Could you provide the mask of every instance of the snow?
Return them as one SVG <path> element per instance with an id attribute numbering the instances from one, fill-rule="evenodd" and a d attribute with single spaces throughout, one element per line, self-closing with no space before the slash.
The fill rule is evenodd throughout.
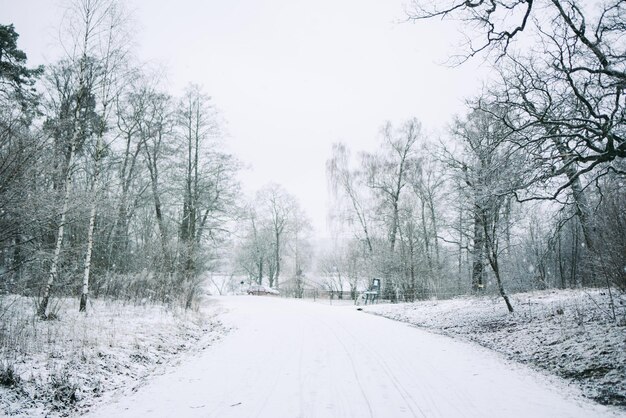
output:
<path id="1" fill-rule="evenodd" d="M 354 306 L 334 306 L 270 297 L 248 296 L 226 296 L 217 299 L 228 310 L 220 319 L 233 329 L 220 343 L 202 351 L 129 395 L 118 394 L 116 401 L 92 412 L 91 417 L 343 417 L 601 417 L 625 416 L 621 411 L 596 404 L 582 397 L 580 391 L 557 378 L 538 373 L 523 365 L 508 361 L 502 356 L 475 344 L 434 334 L 403 323 L 357 311 Z"/>
<path id="2" fill-rule="evenodd" d="M 609 294 L 604 290 L 553 290 L 516 294 L 511 296 L 516 312 L 510 315 L 500 297 L 462 297 L 450 300 L 420 302 L 409 304 L 384 304 L 365 307 L 366 311 L 411 324 L 446 335 L 474 342 L 501 353 L 509 359 L 528 364 L 535 368 L 564 378 L 581 389 L 586 396 L 602 403 L 626 406 L 626 297 L 618 293 L 613 294 L 615 304 L 617 320 L 613 321 Z"/>
<path id="3" fill-rule="evenodd" d="M 0 415 L 35 417 L 53 417 L 79 413 L 107 400 L 112 393 L 134 391 L 152 376 L 200 349 L 214 343 L 227 331 L 216 318 L 219 308 L 214 304 L 205 304 L 200 311 L 190 311 L 149 304 L 127 304 L 115 301 L 95 300 L 88 305 L 88 315 L 79 313 L 76 299 L 54 299 L 50 308 L 59 315 L 57 320 L 42 321 L 34 318 L 35 303 L 30 297 L 0 296 L 0 346 L 1 366 L 11 365 L 21 378 L 19 384 L 9 388 L 0 385 Z"/>

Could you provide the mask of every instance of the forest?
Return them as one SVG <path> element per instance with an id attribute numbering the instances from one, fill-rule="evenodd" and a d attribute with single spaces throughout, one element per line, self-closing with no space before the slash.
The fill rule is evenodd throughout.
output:
<path id="1" fill-rule="evenodd" d="M 54 317 L 50 298 L 76 296 L 81 311 L 88 310 L 88 298 L 114 298 L 193 306 L 210 271 L 227 274 L 231 292 L 240 280 L 284 289 L 283 295 L 302 297 L 308 280 L 332 292 L 348 291 L 355 300 L 374 278 L 382 278 L 382 298 L 394 302 L 484 293 L 501 295 L 510 312 L 514 310 L 507 293 L 534 289 L 593 287 L 622 292 L 626 289 L 626 157 L 624 21 L 624 2 L 603 2 L 599 9 L 572 1 L 550 1 L 540 7 L 530 1 L 414 3 L 407 10 L 409 20 L 454 19 L 466 27 L 469 41 L 449 65 L 460 65 L 478 55 L 490 60 L 494 72 L 480 94 L 467 99 L 465 113 L 455 117 L 441 136 L 426 132 L 417 117 L 396 123 L 381 121 L 378 150 L 352 149 L 338 141 L 329 151 L 326 167 L 331 204 L 328 209 L 331 238 L 322 249 L 313 244 L 313 231 L 305 209 L 282 185 L 270 184 L 245 198 L 239 182 L 240 161 L 224 148 L 224 123 L 209 93 L 193 83 L 178 97 L 167 92 L 157 71 L 136 61 L 132 48 L 128 12 L 117 1 L 83 0 L 72 2 L 60 41 L 66 56 L 40 67 L 30 67 L 13 24 L 0 26 L 1 129 L 0 134 L 0 266 L 2 292 L 35 297 L 39 317 Z"/>
<path id="2" fill-rule="evenodd" d="M 334 145 L 326 165 L 329 187 L 334 197 L 329 212 L 332 244 L 316 255 L 318 272 L 329 291 L 349 291 L 354 300 L 374 276 L 383 279 L 383 300 L 410 301 L 467 294 L 498 293 L 512 313 L 514 309 L 506 293 L 551 288 L 601 287 L 622 292 L 626 289 L 626 251 L 625 116 L 626 56 L 624 52 L 624 3 L 606 1 L 598 11 L 571 1 L 555 1 L 539 6 L 527 1 L 481 2 L 413 3 L 408 19 L 417 21 L 432 18 L 456 19 L 476 33 L 450 65 L 458 65 L 480 54 L 492 57 L 494 76 L 477 96 L 466 99 L 466 112 L 452 120 L 444 136 L 431 137 L 416 118 L 395 124 L 384 122 L 379 132 L 379 150 L 352 150 L 340 141 Z"/>
<path id="3" fill-rule="evenodd" d="M 121 2 L 78 1 L 69 12 L 64 46 L 67 56 L 42 68 L 28 68 L 25 54 L 17 47 L 18 35 L 11 24 L 2 26 L 2 219 L 2 291 L 38 296 L 38 313 L 43 319 L 55 313 L 48 310 L 51 295 L 73 295 L 80 298 L 80 311 L 87 310 L 87 296 L 150 300 L 191 306 L 204 272 L 215 263 L 225 224 L 231 217 L 238 191 L 236 158 L 222 151 L 220 143 L 220 121 L 210 97 L 199 86 L 191 84 L 180 98 L 172 96 L 159 86 L 158 75 L 144 71 L 134 62 L 126 40 L 130 31 Z"/>

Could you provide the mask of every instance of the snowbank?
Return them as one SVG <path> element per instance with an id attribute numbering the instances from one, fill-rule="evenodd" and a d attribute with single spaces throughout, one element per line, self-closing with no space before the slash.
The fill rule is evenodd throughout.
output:
<path id="1" fill-rule="evenodd" d="M 616 321 L 614 320 L 609 295 L 601 290 L 553 290 L 512 295 L 512 301 L 517 312 L 508 315 L 504 302 L 497 297 L 464 297 L 451 300 L 431 301 L 395 305 L 385 304 L 364 307 L 364 311 L 408 323 L 450 336 L 471 340 L 503 354 L 508 358 L 531 365 L 562 377 L 579 386 L 586 396 L 604 404 L 618 405 L 626 409 L 626 296 L 614 293 Z"/>
<path id="2" fill-rule="evenodd" d="M 188 311 L 149 304 L 137 306 L 114 301 L 94 301 L 89 306 L 89 315 L 79 314 L 76 300 L 61 300 L 54 310 L 59 319 L 44 321 L 34 318 L 34 303 L 32 299 L 14 296 L 1 296 L 0 301 L 0 359 L 0 414 L 19 416 L 64 416 L 85 411 L 109 398 L 113 393 L 133 391 L 143 384 L 149 376 L 165 371 L 167 366 L 178 361 L 184 354 L 208 347 L 227 331 L 216 319 L 217 305 L 205 305 L 201 311 Z"/>

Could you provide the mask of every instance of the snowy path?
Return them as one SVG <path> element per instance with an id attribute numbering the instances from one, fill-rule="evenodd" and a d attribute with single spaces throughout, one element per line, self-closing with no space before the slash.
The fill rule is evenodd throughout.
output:
<path id="1" fill-rule="evenodd" d="M 585 417 L 618 416 L 616 412 L 581 399 L 571 390 L 523 367 L 509 364 L 497 355 L 479 347 L 422 331 L 404 324 L 359 312 L 352 306 L 337 307 L 279 298 L 238 296 L 219 299 L 229 311 L 224 320 L 237 327 L 222 341 L 166 374 L 159 376 L 135 393 L 97 410 L 94 417 L 326 417 Z"/>

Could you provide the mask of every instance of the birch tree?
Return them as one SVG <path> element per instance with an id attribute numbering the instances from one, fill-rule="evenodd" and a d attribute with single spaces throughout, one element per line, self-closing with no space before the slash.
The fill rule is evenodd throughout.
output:
<path id="1" fill-rule="evenodd" d="M 393 261 L 397 258 L 396 247 L 400 224 L 400 215 L 401 199 L 408 183 L 408 178 L 411 167 L 417 164 L 417 142 L 421 137 L 421 123 L 416 119 L 410 119 L 396 129 L 389 122 L 382 128 L 383 143 L 379 153 L 363 153 L 363 168 L 367 181 L 367 185 L 372 191 L 378 203 L 378 213 L 386 229 L 386 240 L 388 244 L 388 254 L 385 258 L 383 270 L 387 278 L 382 285 L 387 297 L 395 300 L 398 287 L 397 279 L 400 274 L 399 263 Z"/>
<path id="2" fill-rule="evenodd" d="M 95 143 L 91 153 L 93 164 L 91 184 L 91 204 L 88 225 L 86 250 L 79 311 L 86 312 L 94 242 L 94 233 L 99 197 L 101 166 L 108 144 L 105 135 L 109 127 L 109 120 L 114 102 L 119 94 L 124 75 L 123 70 L 126 63 L 126 48 L 129 33 L 125 31 L 124 20 L 124 12 L 117 0 L 80 0 L 76 5 L 76 19 L 85 35 L 85 42 L 89 47 L 96 63 L 95 69 L 98 75 L 94 83 L 94 90 L 98 106 L 97 110 L 98 118 L 94 131 Z"/>
<path id="3" fill-rule="evenodd" d="M 75 96 L 71 105 L 71 129 L 69 136 L 67 158 L 67 167 L 63 181 L 63 191 L 62 206 L 60 212 L 53 257 L 51 261 L 47 280 L 42 292 L 42 297 L 38 307 L 38 316 L 46 317 L 51 288 L 57 276 L 61 252 L 63 244 L 66 220 L 70 200 L 74 161 L 77 148 L 85 139 L 88 134 L 87 115 L 92 108 L 93 88 L 93 79 L 92 75 L 93 61 L 90 57 L 95 34 L 97 30 L 90 8 L 88 15 L 83 17 L 82 22 L 85 26 L 81 30 L 82 36 L 78 35 L 68 60 L 78 70 Z M 80 6 L 75 16 L 77 20 L 81 21 Z"/>
<path id="4" fill-rule="evenodd" d="M 326 163 L 326 172 L 331 191 L 338 204 L 345 207 L 340 208 L 340 213 L 345 213 L 345 219 L 340 219 L 340 221 L 348 221 L 349 223 L 357 225 L 356 236 L 364 242 L 370 254 L 374 252 L 372 235 L 371 216 L 368 205 L 367 197 L 364 193 L 362 181 L 363 179 L 362 173 L 356 168 L 350 166 L 351 162 L 349 149 L 343 143 L 335 143 L 332 147 L 332 152 L 331 156 Z"/>
<path id="5" fill-rule="evenodd" d="M 292 221 L 289 229 L 290 234 L 289 247 L 293 262 L 294 294 L 295 298 L 302 298 L 304 290 L 304 282 L 305 270 L 310 262 L 313 255 L 311 246 L 310 237 L 312 230 L 311 222 L 304 211 L 296 202 L 296 206 L 293 211 Z"/>

